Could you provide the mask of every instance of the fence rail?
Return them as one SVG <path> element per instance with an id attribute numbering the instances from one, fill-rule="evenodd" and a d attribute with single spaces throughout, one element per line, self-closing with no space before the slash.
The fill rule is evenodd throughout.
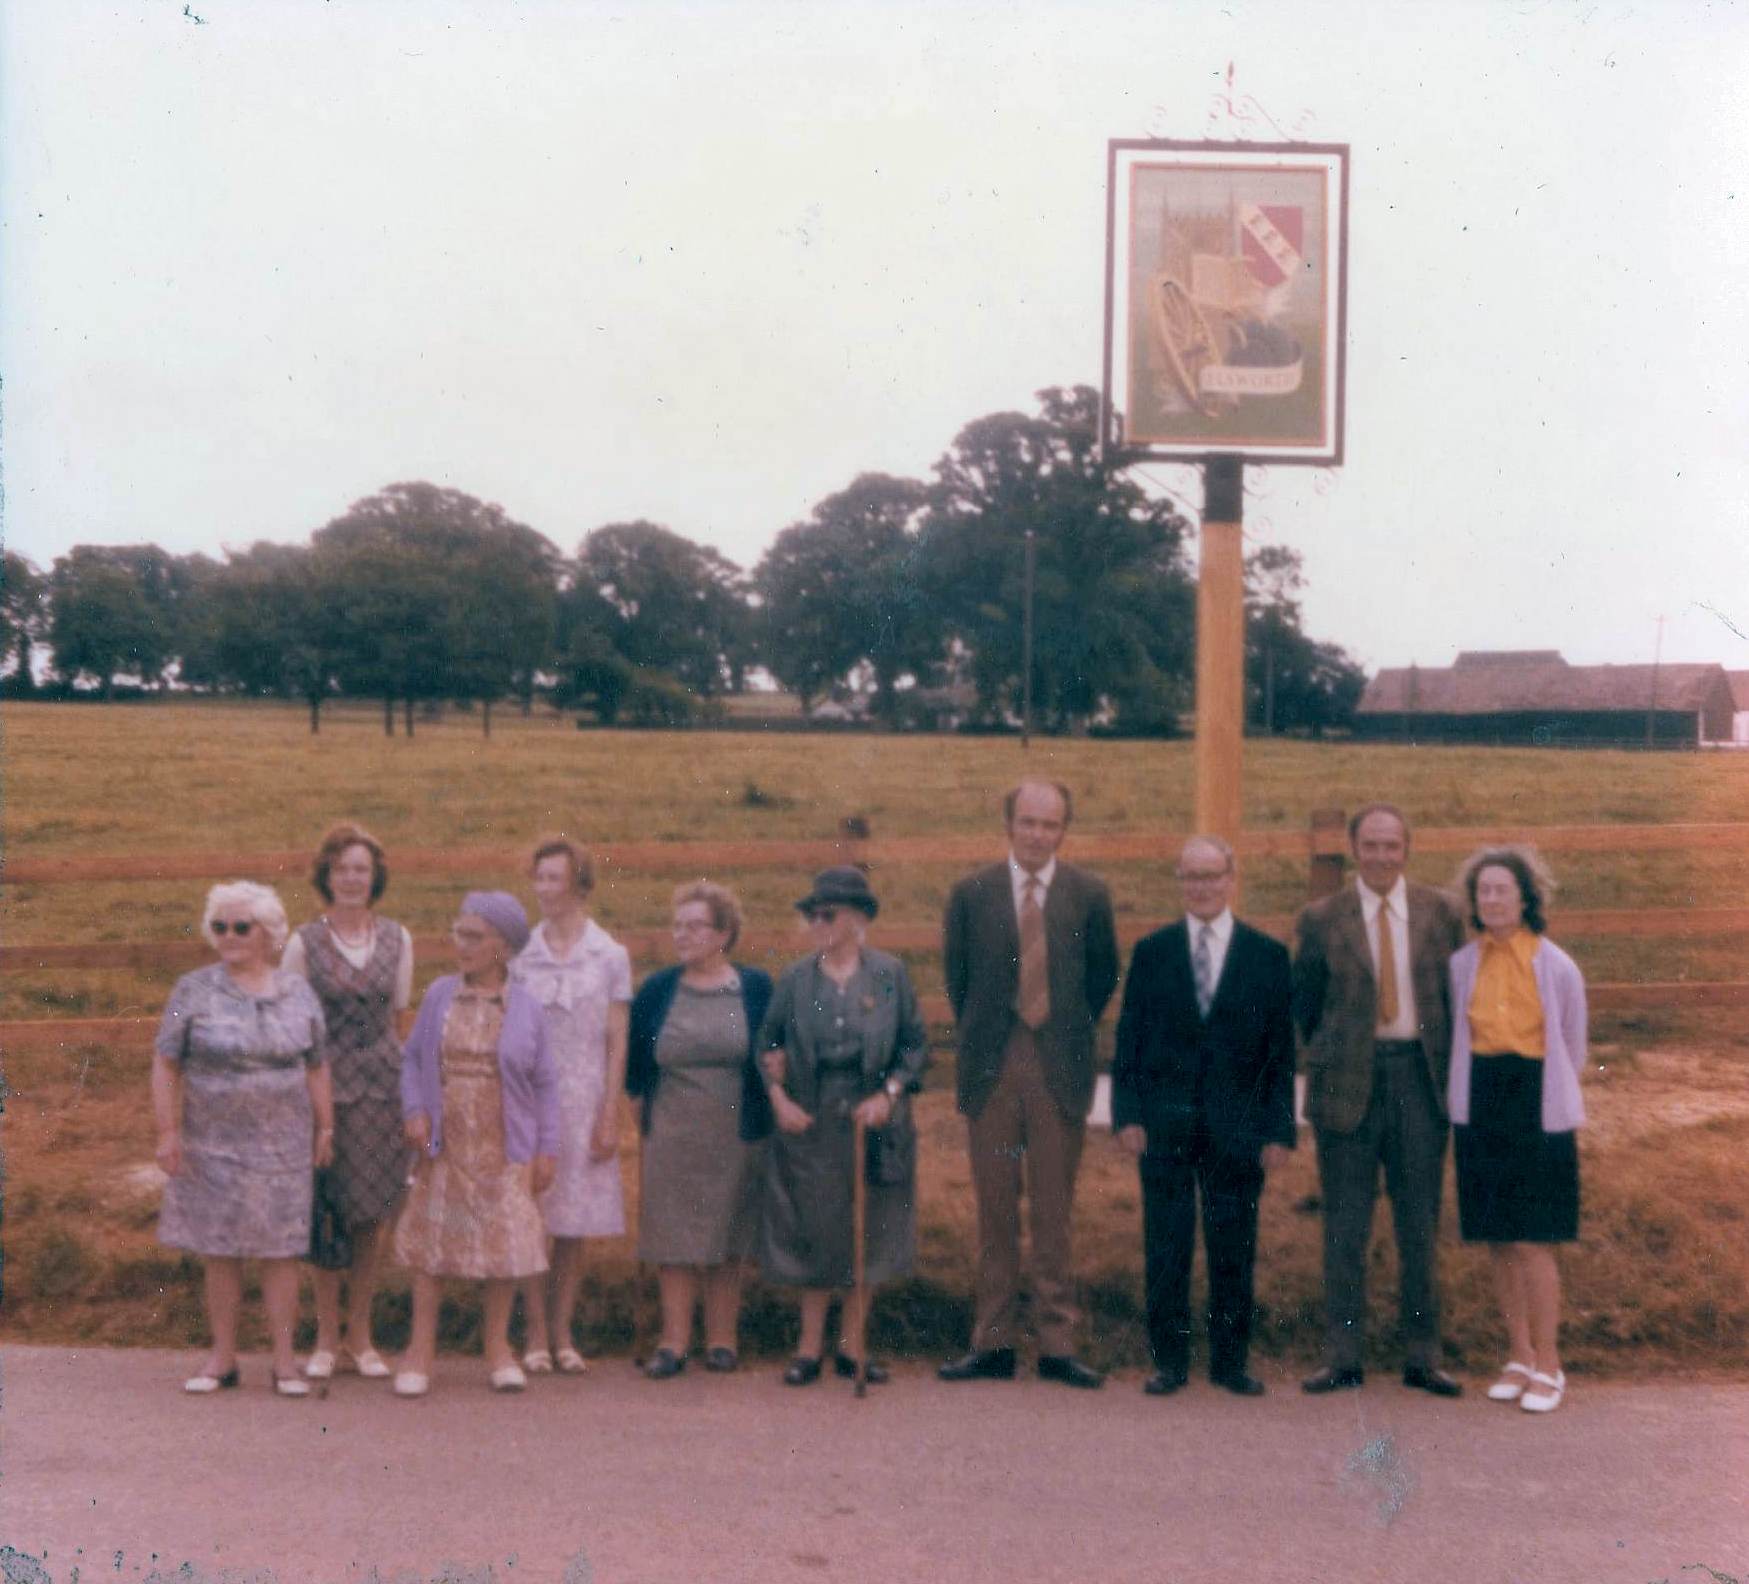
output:
<path id="1" fill-rule="evenodd" d="M 983 835 L 896 838 L 607 843 L 594 851 L 604 873 L 721 874 L 748 869 L 802 869 L 846 860 L 878 865 L 985 862 L 1002 855 L 1000 842 Z M 1482 845 L 1531 842 L 1547 852 L 1735 851 L 1749 849 L 1749 822 L 1661 825 L 1430 827 L 1414 831 L 1416 852 L 1465 852 Z M 246 876 L 271 880 L 308 872 L 309 852 L 201 850 L 167 854 L 23 860 L 6 864 L 3 878 L 11 884 L 53 885 L 81 882 L 194 880 Z M 119 969 L 180 972 L 209 960 L 205 943 L 191 938 L 165 941 L 0 946 L 0 974 Z M 1749 932 L 1749 907 L 1667 909 L 1566 909 L 1552 924 L 1563 936 L 1677 939 Z M 1341 810 L 1314 812 L 1307 830 L 1245 831 L 1234 844 L 1242 857 L 1290 857 L 1306 863 L 1308 896 L 1327 895 L 1341 883 L 1348 838 Z M 93 1043 L 145 1044 L 157 1020 L 146 1017 L 0 1020 L 0 1049 L 74 1048 Z M 1635 1010 L 1665 1006 L 1749 1008 L 1749 981 L 1661 981 L 1593 984 L 1590 1003 L 1602 1010 Z M 490 877 L 521 869 L 527 848 L 495 846 L 396 849 L 396 873 Z M 1165 831 L 1110 833 L 1076 831 L 1073 848 L 1075 859 L 1093 863 L 1170 857 L 1185 834 Z M 922 953 L 939 949 L 941 927 L 933 920 L 882 923 L 878 939 L 887 949 Z M 780 959 L 800 948 L 798 932 L 769 929 L 748 932 L 743 951 L 756 958 Z M 641 928 L 620 935 L 635 959 L 650 963 L 667 953 L 667 931 Z M 1119 920 L 1119 939 L 1128 946 L 1160 921 L 1131 915 Z M 416 950 L 426 961 L 445 958 L 447 936 L 417 937 Z M 1284 939 L 1292 933 L 1291 915 L 1253 917 L 1257 925 Z M 925 1012 L 935 1022 L 950 1020 L 943 998 L 925 997 Z"/>

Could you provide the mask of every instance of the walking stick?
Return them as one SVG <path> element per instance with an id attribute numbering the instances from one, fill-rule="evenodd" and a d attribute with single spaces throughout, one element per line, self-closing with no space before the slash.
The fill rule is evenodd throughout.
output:
<path id="1" fill-rule="evenodd" d="M 859 1113 L 853 1119 L 853 1278 L 856 1315 L 855 1358 L 855 1396 L 860 1399 L 866 1395 L 867 1379 L 867 1295 L 865 1247 L 867 1179 L 866 1160 L 866 1124 Z"/>

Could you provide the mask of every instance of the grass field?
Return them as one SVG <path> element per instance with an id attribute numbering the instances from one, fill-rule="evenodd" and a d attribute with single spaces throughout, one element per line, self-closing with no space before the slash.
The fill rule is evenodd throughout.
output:
<path id="1" fill-rule="evenodd" d="M 312 738 L 300 711 L 272 706 L 169 704 L 134 706 L 6 706 L 4 849 L 9 858 L 310 847 L 331 819 L 357 817 L 395 847 L 512 844 L 557 827 L 593 840 L 831 837 L 844 815 L 861 814 L 877 836 L 986 833 L 998 854 L 997 796 L 1025 764 L 1074 785 L 1077 830 L 1183 830 L 1190 822 L 1192 755 L 1188 744 L 1036 741 L 1029 759 L 1012 739 L 581 732 L 547 713 L 525 722 L 499 711 L 489 741 L 463 716 L 387 740 L 373 711 L 336 712 Z M 1739 1166 L 1749 1141 L 1748 1026 L 1739 1014 L 1647 1013 L 1599 1021 L 1584 1154 L 1585 1238 L 1569 1260 L 1572 1361 L 1594 1372 L 1672 1367 L 1749 1371 L 1749 1283 Z M 202 1334 L 197 1267 L 152 1240 L 157 1198 L 143 1051 L 17 1052 L 7 1059 L 5 1301 L 9 1334 L 22 1339 L 184 1344 Z M 1311 811 L 1392 796 L 1422 825 L 1707 822 L 1749 819 L 1749 759 L 1725 755 L 1652 755 L 1254 743 L 1247 748 L 1246 826 L 1302 830 Z M 963 1341 L 969 1306 L 971 1195 L 945 1048 L 923 1099 L 922 1271 L 883 1298 L 875 1327 L 879 1346 L 944 1352 Z M 1089 1148 L 1079 1203 L 1078 1262 L 1087 1285 L 1091 1353 L 1110 1362 L 1141 1362 L 1139 1208 L 1133 1171 L 1099 1138 Z M 9 945 L 185 938 L 197 922 L 204 882 L 7 885 L 2 922 Z M 1260 1350 L 1306 1358 L 1315 1350 L 1318 1307 L 1316 1181 L 1308 1141 L 1266 1199 L 1259 1258 Z M 1749 886 L 1749 853 L 1562 854 L 1562 902 L 1574 907 L 1739 906 Z M 160 1010 L 170 975 L 117 970 L 5 976 L 6 1017 L 149 1015 Z M 1749 978 L 1742 936 L 1673 940 L 1563 938 L 1593 979 Z M 1449 1342 L 1457 1365 L 1488 1369 L 1498 1353 L 1482 1261 L 1450 1234 L 1445 1268 Z M 643 1300 L 627 1243 L 609 1242 L 598 1253 L 584 1307 L 588 1343 L 626 1348 Z M 421 934 L 442 930 L 466 884 L 524 885 L 516 873 L 395 880 L 383 908 Z M 908 864 L 873 874 L 887 920 L 932 920 L 960 866 Z M 674 877 L 606 873 L 596 910 L 609 929 L 661 925 Z M 1121 912 L 1155 920 L 1174 910 L 1169 853 L 1107 871 Z M 805 872 L 722 872 L 763 926 L 785 922 Z M 1247 868 L 1245 906 L 1251 912 L 1289 912 L 1304 898 L 1304 866 L 1280 859 Z M 782 1349 L 792 1326 L 788 1305 L 756 1292 L 746 1320 L 749 1348 Z M 1389 1347 L 1390 1252 L 1381 1238 L 1375 1333 Z M 394 1280 L 381 1300 L 390 1337 L 405 1325 L 405 1294 Z M 466 1343 L 475 1317 L 461 1304 L 445 1317 L 450 1341 Z M 295 921 L 314 910 L 303 881 L 280 888 Z M 1417 878 L 1445 881 L 1452 858 L 1416 859 Z M 939 988 L 938 967 L 927 954 L 912 962 L 921 989 Z"/>

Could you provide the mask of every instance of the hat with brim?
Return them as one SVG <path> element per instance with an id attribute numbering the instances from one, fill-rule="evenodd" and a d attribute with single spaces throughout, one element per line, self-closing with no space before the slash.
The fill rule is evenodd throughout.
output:
<path id="1" fill-rule="evenodd" d="M 858 909 L 871 919 L 878 915 L 879 903 L 869 888 L 865 874 L 855 866 L 845 865 L 825 869 L 815 876 L 810 892 L 795 903 L 797 909 L 808 916 L 823 907 L 850 907 Z"/>

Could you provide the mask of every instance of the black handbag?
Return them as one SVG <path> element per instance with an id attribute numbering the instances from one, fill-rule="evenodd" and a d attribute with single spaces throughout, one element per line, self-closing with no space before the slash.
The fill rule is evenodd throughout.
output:
<path id="1" fill-rule="evenodd" d="M 353 1260 L 353 1240 L 343 1214 L 336 1179 L 330 1168 L 321 1167 L 314 1170 L 310 1246 L 307 1261 L 319 1269 L 340 1270 L 349 1268 Z"/>
<path id="2" fill-rule="evenodd" d="M 908 1183 L 914 1177 L 916 1158 L 916 1130 L 908 1124 L 890 1123 L 886 1126 L 867 1131 L 866 1180 L 872 1187 Z"/>

